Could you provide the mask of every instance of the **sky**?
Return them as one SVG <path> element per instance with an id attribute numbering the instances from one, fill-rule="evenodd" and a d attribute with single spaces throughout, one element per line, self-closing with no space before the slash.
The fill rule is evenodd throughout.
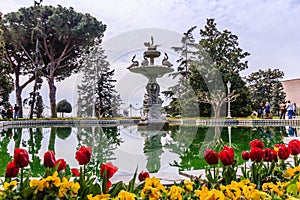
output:
<path id="1" fill-rule="evenodd" d="M 199 29 L 204 27 L 207 18 L 215 18 L 219 30 L 228 30 L 239 37 L 239 46 L 245 51 L 251 53 L 248 58 L 249 66 L 241 75 L 246 76 L 255 71 L 260 69 L 265 70 L 269 68 L 282 70 L 285 75 L 283 80 L 300 78 L 300 61 L 299 57 L 300 43 L 300 0 L 245 0 L 241 1 L 231 0 L 117 0 L 43 0 L 42 5 L 61 5 L 67 7 L 73 7 L 77 12 L 88 13 L 95 17 L 100 21 L 107 25 L 107 29 L 104 34 L 103 42 L 109 44 L 118 45 L 118 38 L 127 39 L 141 36 L 140 31 L 146 35 L 154 30 L 169 33 L 173 37 L 166 37 L 169 42 L 178 41 L 178 37 L 192 26 L 198 26 L 194 33 L 195 38 L 199 38 Z M 27 7 L 33 5 L 33 0 L 0 0 L 0 12 L 5 13 L 16 11 L 21 7 Z M 130 64 L 131 57 L 136 49 L 130 47 L 120 55 L 114 56 L 110 62 L 116 65 L 117 62 L 126 62 Z M 65 87 L 57 91 L 57 100 L 65 98 L 66 91 L 75 90 L 71 88 L 75 79 L 74 77 L 66 79 L 64 82 L 57 84 Z M 158 43 L 164 43 L 163 38 L 157 35 Z M 164 46 L 164 50 L 170 54 L 174 54 L 171 50 Z M 137 42 L 146 41 L 144 37 L 136 40 Z M 119 79 L 122 75 L 117 73 L 116 75 Z M 122 56 L 128 59 L 120 60 Z M 138 87 L 133 90 L 139 91 Z M 68 95 L 74 97 L 74 95 Z"/>

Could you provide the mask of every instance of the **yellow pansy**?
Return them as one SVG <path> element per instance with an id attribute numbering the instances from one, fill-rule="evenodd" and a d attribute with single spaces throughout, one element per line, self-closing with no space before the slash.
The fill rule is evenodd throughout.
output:
<path id="1" fill-rule="evenodd" d="M 189 180 L 184 180 L 184 184 L 187 190 L 192 191 L 193 191 L 193 188 L 194 182 L 193 182 Z"/>
<path id="2" fill-rule="evenodd" d="M 90 195 L 87 195 L 88 200 L 108 200 L 110 198 L 110 194 L 104 194 L 96 195 L 94 198 L 92 194 L 88 194 Z"/>
<path id="3" fill-rule="evenodd" d="M 58 193 L 58 197 L 60 197 L 60 198 L 65 196 L 65 194 L 73 195 L 78 193 L 78 191 L 80 188 L 80 186 L 78 182 L 74 183 L 73 181 L 69 181 L 65 178 L 63 178 L 61 183 L 60 186 Z"/>
<path id="4" fill-rule="evenodd" d="M 121 190 L 118 195 L 117 198 L 119 200 L 134 200 L 136 196 L 135 194 L 128 192 L 124 190 Z"/>
<path id="5" fill-rule="evenodd" d="M 38 188 L 39 191 L 43 191 L 44 188 L 49 188 L 49 183 L 45 180 L 47 179 L 43 179 L 39 181 Z"/>
<path id="6" fill-rule="evenodd" d="M 13 190 L 16 188 L 17 182 L 16 180 L 12 181 L 10 183 L 4 182 L 4 191 Z"/>
<path id="7" fill-rule="evenodd" d="M 58 178 L 58 173 L 56 170 L 52 176 L 48 176 L 46 179 L 46 181 L 52 184 L 56 187 L 59 187 L 61 183 L 61 181 L 59 177 Z"/>
<path id="8" fill-rule="evenodd" d="M 286 173 L 288 176 L 289 177 L 295 176 L 294 175 L 294 169 L 292 168 L 288 168 L 286 171 Z"/>
<path id="9" fill-rule="evenodd" d="M 209 190 L 208 190 L 207 186 L 203 185 L 201 188 L 201 190 L 196 190 L 194 191 L 197 197 L 201 199 L 205 199 L 206 196 L 207 198 L 208 194 Z"/>
<path id="10" fill-rule="evenodd" d="M 39 184 L 39 180 L 37 179 L 32 179 L 30 182 L 30 187 L 38 186 Z"/>
<path id="11" fill-rule="evenodd" d="M 174 200 L 181 200 L 182 198 L 182 194 L 184 191 L 185 190 L 178 186 L 171 186 L 169 193 L 168 192 L 169 199 Z"/>
<path id="12" fill-rule="evenodd" d="M 162 194 L 162 192 L 166 193 L 167 191 L 164 186 L 160 183 L 160 180 L 154 177 L 150 177 L 152 178 L 146 178 L 145 183 L 145 185 L 142 191 L 141 192 L 141 196 L 142 198 L 147 197 L 151 199 L 152 198 L 161 198 Z"/>
<path id="13" fill-rule="evenodd" d="M 71 187 L 72 192 L 77 194 L 79 189 L 80 189 L 80 185 L 77 181 L 76 183 L 73 183 Z"/>
<path id="14" fill-rule="evenodd" d="M 210 191 L 209 190 L 208 196 L 203 199 L 207 200 L 225 200 L 225 196 L 221 191 L 214 189 Z"/>
<path id="15" fill-rule="evenodd" d="M 283 191 L 280 190 L 277 184 L 275 184 L 271 182 L 267 183 L 264 183 L 262 187 L 263 191 L 266 192 L 270 193 L 271 191 L 271 193 L 276 192 L 278 196 L 282 196 L 283 195 Z"/>
<path id="16" fill-rule="evenodd" d="M 272 200 L 272 197 L 268 194 L 265 192 L 260 191 L 260 199 L 267 200 Z"/>

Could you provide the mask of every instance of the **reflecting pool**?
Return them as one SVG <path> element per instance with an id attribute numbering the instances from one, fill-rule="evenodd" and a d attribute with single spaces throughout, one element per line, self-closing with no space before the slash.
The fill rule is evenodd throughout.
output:
<path id="1" fill-rule="evenodd" d="M 32 174 L 35 176 L 44 171 L 43 160 L 43 154 L 48 150 L 54 150 L 57 159 L 64 158 L 71 168 L 79 168 L 78 164 L 75 158 L 75 152 L 83 145 L 92 147 L 93 151 L 91 166 L 98 167 L 101 162 L 111 162 L 119 168 L 118 173 L 133 173 L 137 166 L 139 171 L 160 172 L 172 172 L 180 170 L 190 170 L 203 168 L 206 164 L 203 155 L 205 149 L 209 147 L 218 151 L 225 145 L 232 146 L 235 150 L 236 158 L 240 158 L 242 150 L 249 150 L 249 142 L 254 139 L 259 139 L 263 141 L 266 147 L 273 147 L 274 144 L 283 142 L 283 137 L 297 137 L 298 127 L 279 126 L 275 127 L 268 127 L 264 126 L 256 127 L 242 127 L 238 126 L 234 127 L 206 127 L 186 125 L 171 125 L 167 131 L 152 131 L 138 130 L 138 127 L 134 125 L 124 125 L 120 126 L 95 126 L 83 127 L 79 126 L 75 127 L 37 127 L 9 128 L 1 130 L 0 135 L 0 172 L 2 177 L 4 175 L 7 163 L 12 160 L 14 148 L 21 147 L 27 149 L 30 155 Z M 242 159 L 237 161 L 242 164 Z"/>

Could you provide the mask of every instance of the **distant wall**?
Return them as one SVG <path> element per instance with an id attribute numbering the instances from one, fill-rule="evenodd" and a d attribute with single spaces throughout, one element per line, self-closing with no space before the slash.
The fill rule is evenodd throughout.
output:
<path id="1" fill-rule="evenodd" d="M 286 94 L 286 100 L 290 100 L 293 104 L 295 102 L 299 108 L 300 104 L 300 79 L 291 79 L 293 80 L 289 80 L 283 81 L 281 82 L 284 88 L 284 90 Z"/>

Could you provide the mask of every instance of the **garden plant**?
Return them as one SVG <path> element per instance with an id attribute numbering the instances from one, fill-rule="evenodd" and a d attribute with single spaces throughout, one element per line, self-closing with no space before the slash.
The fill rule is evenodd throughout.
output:
<path id="1" fill-rule="evenodd" d="M 30 161 L 28 153 L 24 148 L 15 148 L 14 153 L 13 160 L 8 163 L 4 179 L 0 185 L 0 199 L 86 199 L 90 200 L 107 199 L 178 199 L 203 199 L 207 200 L 238 199 L 296 199 L 300 198 L 300 181 L 299 177 L 300 171 L 298 154 L 300 153 L 300 142 L 295 139 L 291 140 L 288 145 L 282 144 L 277 144 L 272 148 L 264 148 L 264 143 L 257 139 L 250 142 L 250 150 L 242 152 L 242 158 L 236 158 L 232 147 L 224 146 L 219 153 L 209 148 L 204 152 L 204 157 L 208 165 L 205 170 L 207 176 L 203 177 L 197 177 L 193 176 L 173 185 L 163 185 L 158 178 L 150 176 L 148 172 L 139 172 L 136 170 L 130 182 L 126 184 L 121 181 L 112 184 L 110 180 L 113 175 L 118 171 L 118 167 L 110 163 L 102 163 L 98 169 L 89 166 L 92 155 L 92 148 L 83 146 L 76 152 L 75 157 L 81 167 L 78 169 L 74 168 L 70 169 L 63 158 L 57 159 L 53 151 L 50 150 L 44 153 L 44 161 L 45 173 L 40 177 L 31 177 L 29 165 Z M 239 166 L 237 164 L 237 159 L 242 159 L 246 162 Z"/>

